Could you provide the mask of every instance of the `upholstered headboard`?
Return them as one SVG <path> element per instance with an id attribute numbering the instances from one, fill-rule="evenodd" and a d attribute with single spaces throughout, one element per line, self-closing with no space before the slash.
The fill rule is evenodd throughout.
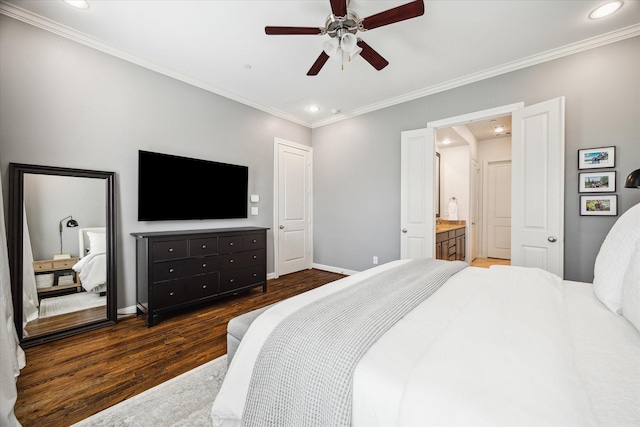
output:
<path id="1" fill-rule="evenodd" d="M 78 233 L 79 237 L 79 258 L 82 258 L 87 255 L 90 248 L 90 240 L 87 234 L 88 232 L 97 233 L 106 233 L 106 227 L 91 227 L 87 228 L 80 228 Z"/>

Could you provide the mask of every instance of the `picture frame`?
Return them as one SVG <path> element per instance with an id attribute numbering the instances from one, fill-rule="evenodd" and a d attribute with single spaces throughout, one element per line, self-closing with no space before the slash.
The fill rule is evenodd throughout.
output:
<path id="1" fill-rule="evenodd" d="M 579 193 L 598 193 L 615 192 L 616 188 L 616 171 L 605 171 L 601 172 L 579 173 Z"/>
<path id="2" fill-rule="evenodd" d="M 615 146 L 611 146 L 607 147 L 601 147 L 578 150 L 578 170 L 587 169 L 610 168 L 615 167 Z"/>
<path id="3" fill-rule="evenodd" d="M 580 197 L 580 216 L 617 216 L 617 195 L 584 195 Z"/>

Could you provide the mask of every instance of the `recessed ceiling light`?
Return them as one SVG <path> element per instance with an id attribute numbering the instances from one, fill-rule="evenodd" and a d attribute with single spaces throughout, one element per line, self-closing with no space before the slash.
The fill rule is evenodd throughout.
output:
<path id="1" fill-rule="evenodd" d="M 592 11 L 589 15 L 589 19 L 598 19 L 603 18 L 612 14 L 621 8 L 624 4 L 622 0 L 615 0 L 617 1 L 612 1 L 602 5 Z"/>
<path id="2" fill-rule="evenodd" d="M 342 111 L 338 109 L 333 109 L 331 110 L 332 114 L 338 114 Z"/>
<path id="3" fill-rule="evenodd" d="M 493 126 L 494 132 L 499 133 L 504 131 L 505 130 L 505 126 L 501 124 L 499 125 L 495 125 Z"/>
<path id="4" fill-rule="evenodd" d="M 312 112 L 310 113 L 315 113 L 320 111 L 320 107 L 316 105 L 311 105 L 307 107 L 307 111 Z"/>
<path id="5" fill-rule="evenodd" d="M 71 6 L 75 8 L 82 9 L 88 9 L 89 5 L 87 1 L 85 0 L 62 0 L 66 3 Z"/>
<path id="6" fill-rule="evenodd" d="M 442 144 L 448 145 L 449 144 L 452 142 L 451 140 L 447 138 L 448 139 L 444 139 L 442 142 Z"/>

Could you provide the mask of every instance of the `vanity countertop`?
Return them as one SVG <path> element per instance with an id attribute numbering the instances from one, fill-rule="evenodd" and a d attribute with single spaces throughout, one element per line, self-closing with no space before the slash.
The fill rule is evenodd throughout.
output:
<path id="1" fill-rule="evenodd" d="M 463 228 L 467 227 L 465 223 L 457 224 L 441 223 L 443 224 L 436 224 L 436 233 L 445 232 Z"/>

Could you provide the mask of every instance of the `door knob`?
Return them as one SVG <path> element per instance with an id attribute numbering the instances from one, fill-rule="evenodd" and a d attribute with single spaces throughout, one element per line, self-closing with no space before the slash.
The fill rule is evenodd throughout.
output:
<path id="1" fill-rule="evenodd" d="M 548 241 L 553 243 L 557 241 L 557 238 L 554 236 L 549 236 L 548 239 Z"/>
<path id="2" fill-rule="evenodd" d="M 402 231 L 403 233 L 407 233 L 408 230 L 405 228 L 403 228 Z"/>
<path id="3" fill-rule="evenodd" d="M 279 226 L 280 229 L 284 229 L 284 226 L 282 225 Z"/>

